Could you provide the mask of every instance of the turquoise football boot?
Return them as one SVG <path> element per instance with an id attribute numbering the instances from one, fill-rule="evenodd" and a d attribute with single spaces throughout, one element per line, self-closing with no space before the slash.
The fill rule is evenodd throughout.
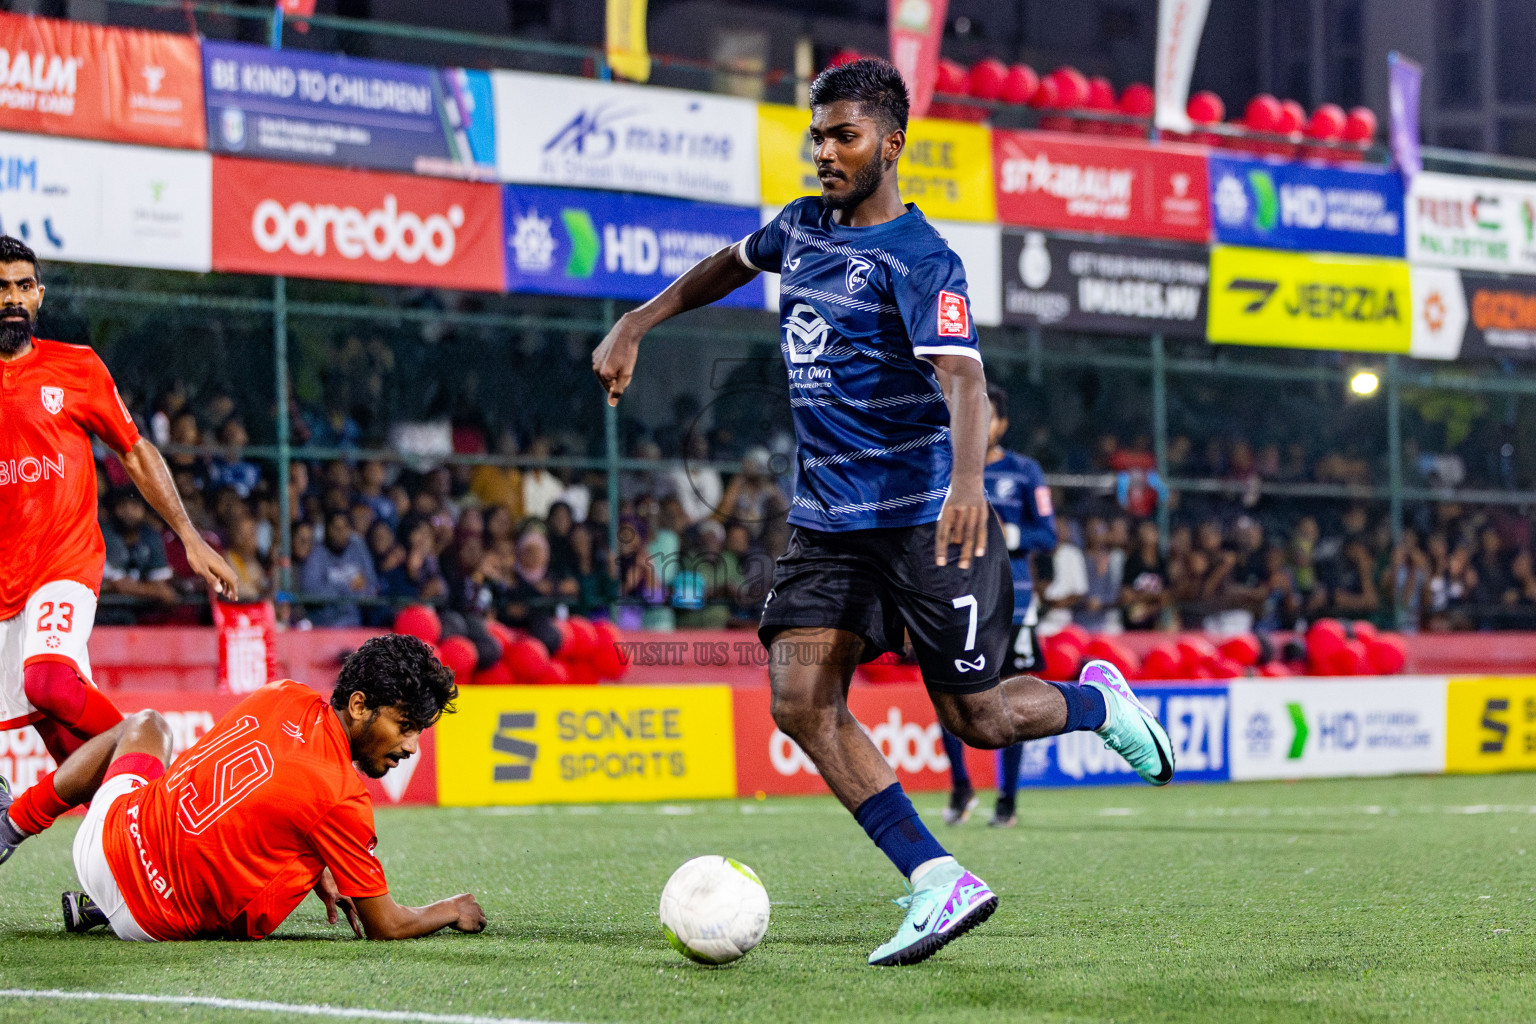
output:
<path id="1" fill-rule="evenodd" d="M 955 862 L 931 869 L 923 887 L 908 894 L 893 901 L 906 910 L 906 915 L 895 936 L 872 953 L 869 958 L 870 965 L 886 966 L 915 964 L 927 959 L 950 942 L 987 920 L 998 906 L 998 898 L 986 884 Z"/>
<path id="2" fill-rule="evenodd" d="M 1107 712 L 1106 722 L 1096 731 L 1108 748 L 1121 755 L 1144 781 L 1156 786 L 1167 785 L 1174 777 L 1175 759 L 1167 732 L 1152 713 L 1139 701 L 1120 671 L 1108 662 L 1095 660 L 1085 666 L 1080 676 L 1080 684 L 1097 688 L 1104 694 Z"/>

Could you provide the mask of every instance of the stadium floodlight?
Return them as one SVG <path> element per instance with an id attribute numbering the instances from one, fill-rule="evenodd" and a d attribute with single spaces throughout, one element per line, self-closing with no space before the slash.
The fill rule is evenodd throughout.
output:
<path id="1" fill-rule="evenodd" d="M 1374 371 L 1362 370 L 1353 375 L 1350 381 L 1350 389 L 1356 396 L 1367 397 L 1372 396 L 1377 392 L 1380 382 L 1379 377 Z"/>

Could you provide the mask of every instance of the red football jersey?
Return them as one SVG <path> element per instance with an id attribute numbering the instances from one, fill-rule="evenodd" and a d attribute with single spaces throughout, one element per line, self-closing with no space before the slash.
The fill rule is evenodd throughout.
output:
<path id="1" fill-rule="evenodd" d="M 20 614 L 30 593 L 51 580 L 74 580 L 99 593 L 104 562 L 104 543 L 97 519 L 96 475 L 89 434 L 95 434 L 121 454 L 137 443 L 140 437 L 104 363 L 90 348 L 36 338 L 32 352 L 22 358 L 0 364 L 0 524 L 0 621 Z"/>
<path id="2" fill-rule="evenodd" d="M 136 922 L 158 940 L 210 938 L 262 939 L 281 924 L 313 888 L 324 868 L 330 868 L 342 895 L 361 898 L 382 895 L 389 890 L 374 851 L 376 841 L 371 801 L 352 764 L 349 743 L 333 708 L 313 689 L 289 679 L 266 684 L 228 713 L 214 729 L 178 757 L 164 776 L 114 802 L 105 821 L 103 844 L 111 871 Z"/>

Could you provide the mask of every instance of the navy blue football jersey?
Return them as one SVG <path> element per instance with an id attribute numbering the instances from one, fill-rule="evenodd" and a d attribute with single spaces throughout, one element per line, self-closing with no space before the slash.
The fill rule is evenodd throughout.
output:
<path id="1" fill-rule="evenodd" d="M 789 374 L 789 393 L 798 444 L 795 491 L 788 522 L 825 532 L 911 526 L 937 521 L 949 488 L 952 461 L 948 408 L 929 357 L 949 353 L 980 359 L 962 263 L 913 203 L 904 215 L 881 225 L 854 228 L 836 224 L 819 197 L 805 197 L 788 204 L 777 218 L 738 244 L 738 256 L 753 269 L 780 274 L 781 346 Z"/>
<path id="2" fill-rule="evenodd" d="M 1032 601 L 1033 587 L 1028 555 L 1033 551 L 1052 551 L 1057 543 L 1050 491 L 1040 466 L 1034 458 L 1008 451 L 1003 458 L 985 466 L 984 485 L 987 498 L 1001 519 L 1008 544 L 1014 584 L 1014 620 L 1021 623 Z"/>

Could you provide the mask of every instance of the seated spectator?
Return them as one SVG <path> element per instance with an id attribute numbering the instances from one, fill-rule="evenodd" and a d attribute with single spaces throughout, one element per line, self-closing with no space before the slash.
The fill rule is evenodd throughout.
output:
<path id="1" fill-rule="evenodd" d="M 208 480 L 208 460 L 202 455 L 178 453 L 166 455 L 166 461 L 174 476 L 181 471 L 186 471 L 190 476 L 191 481 L 190 492 L 201 492 Z M 202 444 L 202 434 L 197 418 L 190 410 L 184 408 L 170 420 L 170 445 L 192 447 Z"/>
<path id="2" fill-rule="evenodd" d="M 375 519 L 387 522 L 393 529 L 399 525 L 399 513 L 396 503 L 386 491 L 385 486 L 387 472 L 383 463 L 376 460 L 368 460 L 359 467 L 357 492 L 354 498 L 355 502 L 367 505 L 372 511 Z"/>
<path id="3" fill-rule="evenodd" d="M 1123 625 L 1126 630 L 1149 630 L 1159 628 L 1168 602 L 1168 574 L 1165 560 L 1159 550 L 1159 531 L 1155 521 L 1145 520 L 1137 525 L 1135 542 L 1126 559 L 1122 570 L 1120 603 Z"/>
<path id="4" fill-rule="evenodd" d="M 787 514 L 788 503 L 776 479 L 771 473 L 769 452 L 764 448 L 753 448 L 742 458 L 742 471 L 732 478 L 721 498 L 715 516 L 723 521 L 734 521 L 745 525 L 755 539 L 761 537 L 769 522 Z"/>
<path id="5" fill-rule="evenodd" d="M 312 609 L 308 618 L 317 626 L 356 626 L 361 624 L 361 611 L 355 599 L 377 597 L 379 587 L 372 560 L 365 541 L 353 531 L 350 516 L 345 512 L 332 512 L 327 517 L 323 543 L 316 547 L 304 564 L 300 587 L 306 597 L 326 599 L 328 603 Z"/>
<path id="6" fill-rule="evenodd" d="M 563 501 L 558 501 L 551 505 L 546 525 L 546 536 L 550 552 L 549 559 L 550 574 L 558 578 L 578 579 L 583 571 L 573 538 L 577 526 L 571 508 Z"/>
<path id="7" fill-rule="evenodd" d="M 579 588 L 574 578 L 555 578 L 550 572 L 550 551 L 548 541 L 542 529 L 529 526 L 518 538 L 516 562 L 505 585 L 498 592 L 498 617 L 508 625 L 525 631 L 541 640 L 553 655 L 560 647 L 561 635 L 555 624 L 557 606 L 579 596 Z"/>
<path id="8" fill-rule="evenodd" d="M 244 460 L 243 451 L 249 442 L 249 437 L 243 422 L 237 417 L 231 417 L 218 428 L 218 439 L 225 449 L 224 453 L 212 459 L 208 467 L 208 483 L 215 488 L 229 488 L 243 500 L 249 497 L 260 481 L 261 471 L 254 463 Z"/>
<path id="9" fill-rule="evenodd" d="M 1327 612 L 1332 617 L 1347 619 L 1369 618 L 1377 613 L 1381 598 L 1376 583 L 1376 566 L 1363 535 L 1355 534 L 1348 538 L 1339 557 L 1330 566 L 1326 590 L 1328 599 Z"/>
<path id="10" fill-rule="evenodd" d="M 561 495 L 566 485 L 546 468 L 534 467 L 523 471 L 523 512 L 525 516 L 540 519 L 546 518 L 550 507 Z M 528 457 L 536 459 L 547 459 L 551 453 L 550 442 L 544 438 L 538 438 L 529 446 Z"/>
<path id="11" fill-rule="evenodd" d="M 105 544 L 105 562 L 101 590 L 102 594 L 118 594 L 154 602 L 163 607 L 174 605 L 179 597 L 171 582 L 173 576 L 159 532 L 147 522 L 147 507 L 136 489 L 124 488 L 113 493 L 108 504 L 112 512 L 102 531 Z M 129 624 L 135 620 L 131 613 L 105 608 L 99 621 Z"/>
<path id="12" fill-rule="evenodd" d="M 1469 595 L 1469 603 L 1475 606 L 1475 622 L 1479 629 L 1498 628 L 1503 609 L 1517 605 L 1520 599 L 1520 588 L 1513 571 L 1512 559 L 1506 555 L 1499 531 L 1493 525 L 1487 525 L 1480 531 L 1478 551 L 1471 561 L 1476 576 Z"/>
<path id="13" fill-rule="evenodd" d="M 470 479 L 470 491 L 484 507 L 502 506 L 508 509 L 514 522 L 524 517 L 523 494 L 523 474 L 516 466 L 503 467 L 483 464 L 473 467 Z M 516 435 L 510 430 L 503 430 L 497 440 L 495 454 L 505 458 L 515 458 L 518 454 Z"/>
<path id="14" fill-rule="evenodd" d="M 291 536 L 291 563 L 293 580 L 297 585 L 302 580 L 303 570 L 313 552 L 314 546 L 314 530 L 309 521 L 293 524 Z"/>
<path id="15" fill-rule="evenodd" d="M 272 596 L 271 578 L 264 565 L 258 550 L 256 520 L 248 514 L 236 520 L 229 533 L 230 541 L 226 551 L 226 557 L 237 575 L 239 599 L 243 601 L 266 601 Z"/>
<path id="16" fill-rule="evenodd" d="M 1430 565 L 1429 555 L 1419 547 L 1417 532 L 1411 530 L 1404 530 L 1398 543 L 1394 546 L 1390 564 L 1383 572 L 1380 585 L 1383 592 L 1390 595 L 1395 611 L 1395 629 L 1409 633 L 1417 632 L 1429 599 Z"/>
<path id="17" fill-rule="evenodd" d="M 1074 621 L 1091 633 L 1120 632 L 1120 622 L 1117 609 L 1121 580 L 1109 541 L 1109 529 L 1105 521 L 1096 517 L 1088 520 L 1085 527 L 1086 545 L 1083 553 L 1086 585 L 1079 605 L 1073 615 Z"/>
<path id="18" fill-rule="evenodd" d="M 721 506 L 724 488 L 719 471 L 709 465 L 710 455 L 708 440 L 701 431 L 690 431 L 684 441 L 684 464 L 671 471 L 670 490 L 678 499 L 690 524 L 695 524 L 714 514 Z"/>
<path id="19" fill-rule="evenodd" d="M 1072 521 L 1065 516 L 1057 515 L 1056 520 L 1058 542 L 1052 557 L 1052 578 L 1041 594 L 1042 618 L 1040 630 L 1044 636 L 1056 632 L 1073 621 L 1075 611 L 1083 604 L 1088 588 L 1087 571 L 1083 551 L 1072 540 Z"/>

